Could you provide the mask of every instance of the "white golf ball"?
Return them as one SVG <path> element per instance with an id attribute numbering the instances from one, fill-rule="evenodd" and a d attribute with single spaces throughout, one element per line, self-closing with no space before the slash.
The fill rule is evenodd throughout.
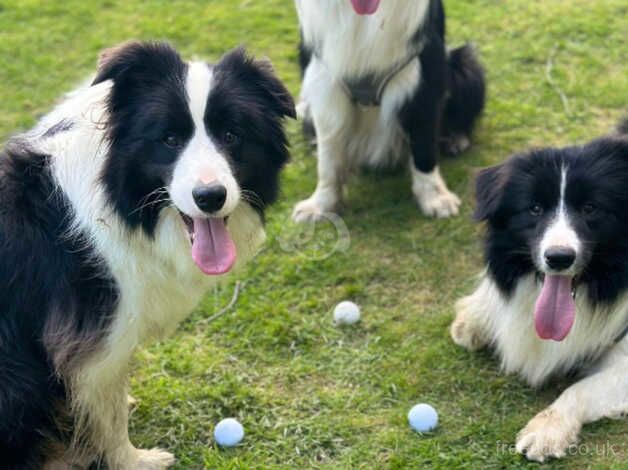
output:
<path id="1" fill-rule="evenodd" d="M 349 325 L 357 323 L 360 319 L 360 308 L 355 303 L 348 301 L 343 301 L 336 306 L 334 310 L 334 322 L 339 325 Z"/>
<path id="2" fill-rule="evenodd" d="M 233 447 L 240 443 L 244 436 L 244 430 L 242 425 L 234 418 L 228 418 L 219 422 L 214 431 L 214 437 L 218 445 L 222 447 Z"/>
<path id="3" fill-rule="evenodd" d="M 408 420 L 411 427 L 418 432 L 428 432 L 434 430 L 438 425 L 438 414 L 434 408 L 427 404 L 418 404 L 412 408 L 408 414 Z"/>

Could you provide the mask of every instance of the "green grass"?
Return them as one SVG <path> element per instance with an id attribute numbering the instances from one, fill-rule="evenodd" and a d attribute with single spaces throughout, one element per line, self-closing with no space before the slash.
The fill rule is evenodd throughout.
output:
<path id="1" fill-rule="evenodd" d="M 535 468 L 518 456 L 500 450 L 498 443 L 512 444 L 516 433 L 538 411 L 549 404 L 565 384 L 534 392 L 514 377 L 503 377 L 490 354 L 470 354 L 452 345 L 447 332 L 455 299 L 473 288 L 473 275 L 480 268 L 479 229 L 470 222 L 471 176 L 475 168 L 499 162 L 513 152 L 532 146 L 582 142 L 607 132 L 626 109 L 628 93 L 628 5 L 625 0 L 507 0 L 447 0 L 449 43 L 474 40 L 488 69 L 489 101 L 471 152 L 443 163 L 446 180 L 465 200 L 461 217 L 439 222 L 422 217 L 412 201 L 408 178 L 403 175 L 362 175 L 352 182 L 344 220 L 352 237 L 349 249 L 325 258 L 335 245 L 335 230 L 322 226 L 314 236 L 288 220 L 294 203 L 308 195 L 315 185 L 315 160 L 294 124 L 289 124 L 294 157 L 283 177 L 282 200 L 269 212 L 268 242 L 261 254 L 238 278 L 247 282 L 234 311 L 210 324 L 197 323 L 230 301 L 234 281 L 210 294 L 173 338 L 138 353 L 131 386 L 140 403 L 131 418 L 131 439 L 141 447 L 162 446 L 176 453 L 179 469 L 318 468 L 328 469 L 419 468 Z M 170 39 L 185 55 L 215 59 L 229 48 L 243 42 L 257 55 L 267 55 L 295 95 L 299 88 L 296 55 L 297 24 L 291 0 L 121 1 L 66 1 L 0 0 L 0 138 L 29 127 L 66 90 L 92 72 L 98 50 L 130 38 Z M 556 468 L 624 468 L 628 447 L 628 423 L 607 421 L 586 427 L 581 437 L 591 452 L 552 464 Z M 421 436 L 410 431 L 404 415 L 417 402 L 431 402 L 441 413 L 441 426 L 435 433 Z M 242 447 L 220 451 L 212 441 L 213 424 L 227 416 L 237 416 L 248 431 Z M 350 297 L 363 307 L 363 322 L 355 328 L 336 329 L 329 318 L 334 304 Z M 616 445 L 617 455 L 594 450 L 608 441 Z M 552 63 L 552 86 L 545 75 L 548 61 Z M 557 90 L 568 99 L 565 108 Z"/>

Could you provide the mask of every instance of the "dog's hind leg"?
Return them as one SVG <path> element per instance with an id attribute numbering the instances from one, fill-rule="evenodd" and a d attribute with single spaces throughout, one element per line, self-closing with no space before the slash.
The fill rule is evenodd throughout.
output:
<path id="1" fill-rule="evenodd" d="M 30 470 L 41 469 L 49 453 L 51 442 L 58 437 L 59 431 L 55 424 L 55 409 L 54 404 L 56 400 L 63 400 L 63 387 L 56 379 L 51 369 L 28 346 L 26 341 L 10 349 L 2 344 L 4 338 L 0 337 L 0 468 L 8 470 Z"/>
<path id="2" fill-rule="evenodd" d="M 549 458 L 559 458 L 565 456 L 570 446 L 576 444 L 580 430 L 583 424 L 594 422 L 604 418 L 617 418 L 625 416 L 628 411 L 628 341 L 624 340 L 612 350 L 592 373 L 563 392 L 553 404 L 533 418 L 518 435 L 516 447 L 518 452 L 525 454 L 528 459 L 543 462 Z"/>
<path id="3" fill-rule="evenodd" d="M 456 317 L 450 328 L 450 333 L 453 340 L 458 345 L 471 351 L 475 351 L 483 348 L 489 344 L 491 340 L 491 336 L 489 324 L 489 317 L 492 312 L 499 312 L 503 302 L 499 293 L 495 285 L 488 277 L 484 276 L 483 280 L 474 293 L 459 300 L 456 304 Z"/>

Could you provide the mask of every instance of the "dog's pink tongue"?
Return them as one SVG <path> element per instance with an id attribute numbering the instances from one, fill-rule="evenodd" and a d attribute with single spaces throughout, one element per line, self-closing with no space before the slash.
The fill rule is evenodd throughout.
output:
<path id="1" fill-rule="evenodd" d="M 569 333 L 574 323 L 576 306 L 571 292 L 572 288 L 572 278 L 567 276 L 551 275 L 546 275 L 540 296 L 537 300 L 535 308 L 535 327 L 540 338 L 545 339 L 552 339 L 556 341 L 562 341 Z"/>
<path id="2" fill-rule="evenodd" d="M 380 4 L 380 0 L 351 0 L 353 7 L 357 14 L 362 15 L 369 15 L 374 14 L 377 10 Z"/>
<path id="3" fill-rule="evenodd" d="M 219 275 L 228 272 L 232 267 L 236 258 L 236 249 L 233 241 L 227 231 L 224 220 L 219 218 L 203 219 L 197 219 L 193 219 L 194 229 L 194 238 L 192 246 L 192 258 L 202 272 L 208 275 Z"/>

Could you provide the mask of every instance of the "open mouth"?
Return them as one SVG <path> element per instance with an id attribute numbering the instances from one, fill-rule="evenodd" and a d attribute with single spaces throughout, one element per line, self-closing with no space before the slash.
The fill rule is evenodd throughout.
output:
<path id="1" fill-rule="evenodd" d="M 549 274 L 540 274 L 539 278 L 542 282 L 542 287 L 541 292 L 535 304 L 535 326 L 538 336 L 542 339 L 558 341 L 564 340 L 571 330 L 575 321 L 576 308 L 575 299 L 577 284 L 577 280 L 574 276 Z"/>
<path id="2" fill-rule="evenodd" d="M 208 275 L 217 275 L 224 274 L 230 271 L 234 264 L 237 256 L 235 244 L 227 229 L 228 217 L 222 218 L 192 218 L 181 212 L 180 214 L 188 233 L 192 248 L 192 259 L 202 272 Z"/>

